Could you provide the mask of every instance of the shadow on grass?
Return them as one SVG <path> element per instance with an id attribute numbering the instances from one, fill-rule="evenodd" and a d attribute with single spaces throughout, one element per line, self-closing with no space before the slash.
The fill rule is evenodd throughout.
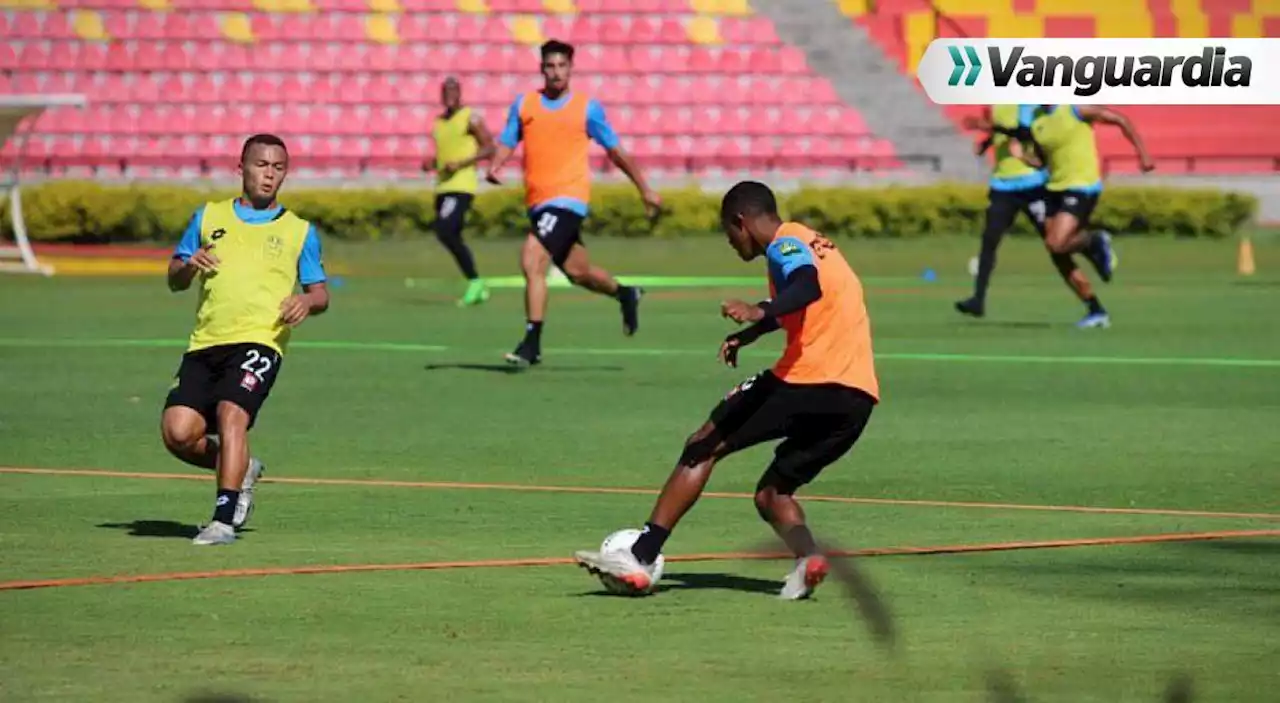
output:
<path id="1" fill-rule="evenodd" d="M 181 699 L 181 703 L 264 703 L 264 699 L 261 699 L 246 695 L 237 693 L 209 692 L 202 692 L 187 695 Z"/>
<path id="2" fill-rule="evenodd" d="M 192 539 L 199 533 L 200 526 L 168 520 L 136 520 L 128 523 L 107 523 L 97 524 L 98 528 L 122 530 L 135 537 L 170 538 Z M 238 533 L 252 532 L 252 529 L 239 529 Z"/>
<path id="3" fill-rule="evenodd" d="M 723 573 L 692 572 L 684 573 L 665 574 L 661 586 L 661 590 L 730 590 L 751 593 L 778 594 L 783 582 Z"/>
<path id="4" fill-rule="evenodd" d="M 513 375 L 527 372 L 540 374 L 550 372 L 568 373 L 599 371 L 619 372 L 625 370 L 621 366 L 591 365 L 559 366 L 539 366 L 533 369 L 515 366 L 504 363 L 485 364 L 481 363 L 436 363 L 424 365 L 424 371 L 444 371 L 453 370 L 476 371 Z"/>

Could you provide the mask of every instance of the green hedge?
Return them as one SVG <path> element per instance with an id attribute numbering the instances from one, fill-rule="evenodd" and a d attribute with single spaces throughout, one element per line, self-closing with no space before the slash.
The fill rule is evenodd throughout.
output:
<path id="1" fill-rule="evenodd" d="M 114 242 L 177 240 L 194 209 L 207 200 L 229 197 L 233 192 L 154 184 L 106 185 L 90 182 L 55 181 L 24 189 L 24 209 L 30 236 L 37 241 Z M 987 195 L 984 186 L 946 184 L 914 187 L 852 188 L 805 188 L 783 195 L 783 213 L 834 237 L 919 237 L 943 234 L 972 236 L 981 230 Z M 1225 237 L 1252 221 L 1258 205 L 1251 195 L 1213 190 L 1191 190 L 1157 187 L 1116 187 L 1106 190 L 1094 222 L 1123 234 L 1152 234 L 1191 237 Z M 431 193 L 423 190 L 293 188 L 282 199 L 291 209 L 313 222 L 328 236 L 352 241 L 425 236 L 433 218 Z M 629 186 L 597 187 L 586 229 L 589 236 L 668 237 L 717 234 L 719 196 L 692 189 L 664 191 L 664 216 L 655 224 L 646 220 L 639 198 Z M 468 237 L 522 236 L 528 228 L 521 193 L 513 188 L 479 194 L 469 221 Z M 1018 233 L 1032 232 L 1025 219 L 1018 218 Z M 0 227 L 10 227 L 6 212 Z"/>

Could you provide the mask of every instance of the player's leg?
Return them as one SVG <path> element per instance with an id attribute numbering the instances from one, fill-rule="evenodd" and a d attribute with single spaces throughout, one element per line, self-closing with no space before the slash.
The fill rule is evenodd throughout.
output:
<path id="1" fill-rule="evenodd" d="M 161 421 L 161 437 L 166 448 L 173 456 L 190 465 L 211 470 L 216 469 L 218 452 L 217 443 L 209 433 L 215 399 L 215 382 L 217 372 L 213 365 L 213 352 L 205 349 L 184 354 L 172 387 L 167 395 Z"/>
<path id="2" fill-rule="evenodd" d="M 521 268 L 525 281 L 525 300 L 526 320 L 525 335 L 515 349 L 504 357 L 508 363 L 520 366 L 528 366 L 540 363 L 541 347 L 541 333 L 544 321 L 548 298 L 548 290 L 546 278 L 551 261 L 551 257 L 535 235 L 531 233 L 527 236 L 521 251 Z"/>
<path id="3" fill-rule="evenodd" d="M 796 397 L 787 403 L 796 410 L 787 439 L 776 448 L 774 460 L 758 482 L 754 498 L 757 511 L 796 557 L 796 563 L 779 594 L 783 599 L 796 600 L 808 597 L 827 574 L 828 566 L 807 523 L 806 515 L 794 495 L 799 488 L 811 482 L 828 466 L 846 454 L 855 444 L 864 430 L 876 403 L 870 396 L 853 389 L 837 387 L 810 387 L 789 390 Z"/>
<path id="4" fill-rule="evenodd" d="M 985 300 L 991 276 L 996 264 L 996 254 L 1002 238 L 1012 225 L 1019 211 L 1020 202 L 1016 194 L 992 190 L 989 194 L 989 204 L 985 214 L 985 223 L 982 237 L 973 297 L 955 303 L 955 307 L 960 313 L 982 318 L 985 314 Z"/>
<path id="5" fill-rule="evenodd" d="M 468 281 L 468 287 L 459 303 L 464 306 L 480 304 L 489 299 L 489 291 L 480 278 L 474 262 L 473 254 L 463 238 L 463 233 L 466 215 L 470 208 L 472 195 L 464 193 L 444 193 L 436 195 L 436 211 L 435 232 L 438 240 L 451 254 L 463 275 Z"/>
<path id="6" fill-rule="evenodd" d="M 611 576 L 638 592 L 647 591 L 651 585 L 652 567 L 671 533 L 700 497 L 718 461 L 733 453 L 754 445 L 782 437 L 784 418 L 772 399 L 783 383 L 767 370 L 735 387 L 712 412 L 708 421 L 687 439 L 679 459 L 664 485 L 640 536 L 629 552 L 604 553 L 576 552 L 578 562 L 593 573 Z"/>
<path id="7" fill-rule="evenodd" d="M 1086 256 L 1095 267 L 1104 281 L 1110 281 L 1115 262 L 1110 235 L 1105 232 L 1089 232 L 1087 225 L 1098 200 L 1097 194 L 1080 191 L 1052 192 L 1051 203 L 1052 215 L 1048 218 L 1045 229 L 1045 242 L 1051 253 L 1068 255 L 1078 253 Z"/>
<path id="8" fill-rule="evenodd" d="M 1049 245 L 1049 236 L 1054 223 L 1063 220 L 1073 222 L 1071 226 L 1082 227 L 1086 225 L 1096 202 L 1096 197 L 1069 192 L 1065 193 L 1050 193 L 1047 199 L 1048 215 L 1045 225 L 1044 238 L 1052 263 L 1066 284 L 1086 306 L 1087 313 L 1076 325 L 1081 328 L 1110 327 L 1109 315 L 1094 292 L 1086 275 L 1077 267 L 1071 254 L 1061 253 Z M 1103 255 L 1110 260 L 1115 256 L 1111 250 L 1109 234 L 1102 233 L 1092 240 L 1102 247 Z M 1087 255 L 1089 259 L 1098 265 L 1093 255 Z M 1109 275 L 1111 269 L 1109 265 L 1106 269 Z"/>
<path id="9" fill-rule="evenodd" d="M 640 288 L 622 285 L 607 271 L 591 263 L 586 247 L 579 240 L 571 246 L 563 262 L 556 262 L 568 279 L 576 285 L 596 293 L 614 298 L 619 301 L 621 308 L 624 334 L 631 337 L 638 329 L 638 308 L 643 292 Z"/>

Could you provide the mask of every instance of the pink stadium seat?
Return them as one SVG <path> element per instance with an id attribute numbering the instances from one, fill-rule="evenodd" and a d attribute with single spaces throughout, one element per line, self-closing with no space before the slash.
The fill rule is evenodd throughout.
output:
<path id="1" fill-rule="evenodd" d="M 77 36 L 70 26 L 66 15 L 62 13 L 46 13 L 44 19 L 41 36 L 49 39 L 62 40 L 68 40 L 77 38 Z"/>
<path id="2" fill-rule="evenodd" d="M 15 48 L 11 42 L 0 43 L 0 70 L 12 70 L 17 69 L 20 65 L 19 58 Z"/>
<path id="3" fill-rule="evenodd" d="M 15 14 L 12 25 L 13 37 L 19 39 L 37 39 L 42 37 L 42 31 L 39 14 L 29 12 L 20 12 Z"/>
<path id="4" fill-rule="evenodd" d="M 18 59 L 18 65 L 19 69 L 33 71 L 42 70 L 49 65 L 49 52 L 43 42 L 26 42 L 22 47 Z"/>
<path id="5" fill-rule="evenodd" d="M 192 20 L 192 16 L 186 13 L 168 13 L 164 19 L 164 31 L 165 37 L 171 40 L 191 40 L 208 39 L 210 29 L 215 27 L 215 18 L 207 16 L 202 18 L 202 22 L 208 26 L 202 27 Z"/>
<path id="6" fill-rule="evenodd" d="M 75 70 L 80 64 L 80 52 L 95 45 L 64 41 L 51 42 L 51 50 L 49 55 L 47 67 L 55 70 L 68 71 Z"/>
<path id="7" fill-rule="evenodd" d="M 166 15 L 152 11 L 146 11 L 134 15 L 134 21 L 132 31 L 128 36 L 132 39 L 153 40 L 159 40 L 165 37 L 164 23 Z"/>
<path id="8" fill-rule="evenodd" d="M 95 43 L 93 44 L 81 44 L 79 54 L 75 58 L 75 64 L 71 70 L 92 71 L 105 71 L 110 70 L 108 64 L 109 46 Z"/>

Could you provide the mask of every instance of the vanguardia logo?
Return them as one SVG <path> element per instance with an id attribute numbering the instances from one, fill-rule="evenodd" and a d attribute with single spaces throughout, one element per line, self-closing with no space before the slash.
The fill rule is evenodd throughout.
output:
<path id="1" fill-rule="evenodd" d="M 1198 55 L 1039 55 L 1028 52 L 1026 46 L 985 46 L 992 83 L 998 88 L 1041 88 L 1059 86 L 1072 89 L 1075 96 L 1088 97 L 1096 95 L 1105 88 L 1162 87 L 1250 87 L 1254 61 L 1245 55 L 1229 55 L 1224 46 L 1204 46 Z M 974 86 L 982 71 L 983 64 L 974 46 L 947 46 L 954 67 L 948 80 L 948 86 L 966 85 Z"/>

